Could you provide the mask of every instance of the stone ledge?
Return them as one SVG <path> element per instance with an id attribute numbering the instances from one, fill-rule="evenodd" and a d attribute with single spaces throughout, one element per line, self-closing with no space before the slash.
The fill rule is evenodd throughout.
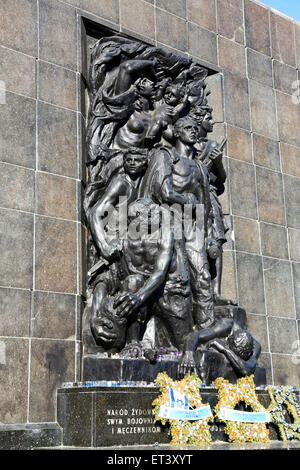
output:
<path id="1" fill-rule="evenodd" d="M 34 424 L 6 425 L 0 426 L 0 450 L 30 450 L 35 448 L 48 447 L 56 447 L 61 445 L 62 441 L 62 429 L 57 423 L 43 423 L 39 424 Z"/>

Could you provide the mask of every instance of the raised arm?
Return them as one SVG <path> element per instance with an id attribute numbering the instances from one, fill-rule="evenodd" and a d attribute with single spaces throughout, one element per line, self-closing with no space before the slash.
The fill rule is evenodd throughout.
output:
<path id="1" fill-rule="evenodd" d="M 152 70 L 156 62 L 152 60 L 129 60 L 124 62 L 120 65 L 117 79 L 115 85 L 115 94 L 118 95 L 127 91 L 135 81 L 138 77 L 140 72 L 144 70 Z"/>

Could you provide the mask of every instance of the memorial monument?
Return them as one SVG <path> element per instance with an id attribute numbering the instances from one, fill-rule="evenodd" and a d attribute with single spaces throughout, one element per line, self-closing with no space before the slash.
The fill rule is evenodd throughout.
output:
<path id="1" fill-rule="evenodd" d="M 264 370 L 256 366 L 261 347 L 247 330 L 246 312 L 236 301 L 221 297 L 222 251 L 228 229 L 218 196 L 223 193 L 226 174 L 222 161 L 225 140 L 219 143 L 209 140 L 209 133 L 213 131 L 212 108 L 208 105 L 207 69 L 191 60 L 165 50 L 118 36 L 101 38 L 93 47 L 89 75 L 90 105 L 88 124 L 88 182 L 85 194 L 84 205 L 88 229 L 88 274 L 87 299 L 83 320 L 84 342 L 83 376 L 84 380 L 154 380 L 158 370 L 165 370 L 174 377 L 195 371 L 207 385 L 220 376 L 233 380 L 256 372 L 257 384 L 265 383 Z M 116 362 L 121 367 L 115 376 Z M 146 377 L 140 373 L 147 369 Z"/>

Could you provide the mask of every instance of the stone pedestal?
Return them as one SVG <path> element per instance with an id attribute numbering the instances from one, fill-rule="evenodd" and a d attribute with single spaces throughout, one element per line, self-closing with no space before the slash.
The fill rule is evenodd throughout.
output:
<path id="1" fill-rule="evenodd" d="M 96 382 L 83 382 L 71 384 L 65 384 L 64 388 L 58 390 L 57 399 L 57 419 L 59 424 L 63 429 L 63 446 L 92 447 L 121 446 L 139 445 L 164 444 L 170 443 L 170 437 L 168 433 L 168 426 L 162 427 L 159 423 L 155 423 L 152 413 L 152 402 L 160 394 L 159 389 L 153 386 L 144 386 L 125 384 L 110 386 L 102 386 Z M 202 386 L 201 391 L 201 396 L 204 404 L 209 403 L 212 410 L 217 403 L 217 394 L 216 389 Z M 227 441 L 227 437 L 224 431 L 224 424 L 215 420 L 210 429 L 214 441 Z M 259 401 L 267 408 L 270 403 L 268 392 L 264 390 L 257 390 Z M 270 438 L 277 441 L 279 437 L 275 426 L 270 424 Z"/>

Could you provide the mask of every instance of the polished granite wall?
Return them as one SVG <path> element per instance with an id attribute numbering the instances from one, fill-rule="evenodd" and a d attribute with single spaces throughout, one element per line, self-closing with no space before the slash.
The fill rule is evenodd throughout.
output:
<path id="1" fill-rule="evenodd" d="M 247 310 L 250 330 L 262 345 L 261 363 L 268 369 L 268 383 L 300 385 L 299 367 L 300 356 L 294 356 L 293 343 L 299 339 L 300 303 L 300 107 L 292 102 L 292 83 L 298 79 L 300 64 L 300 25 L 255 1 L 242 0 L 1 0 L 0 5 L 0 188 L 0 419 L 2 423 L 50 422 L 55 420 L 55 395 L 62 382 L 80 380 L 81 348 L 80 324 L 82 307 L 84 252 L 84 229 L 81 211 L 82 183 L 85 177 L 83 144 L 85 120 L 84 83 L 86 76 L 86 60 L 85 31 L 87 23 L 99 25 L 193 57 L 217 72 L 208 79 L 216 124 L 214 135 L 220 141 L 225 134 L 228 139 L 226 164 L 228 169 L 227 190 L 221 200 L 232 228 L 225 248 L 223 294 L 236 298 Z"/>

